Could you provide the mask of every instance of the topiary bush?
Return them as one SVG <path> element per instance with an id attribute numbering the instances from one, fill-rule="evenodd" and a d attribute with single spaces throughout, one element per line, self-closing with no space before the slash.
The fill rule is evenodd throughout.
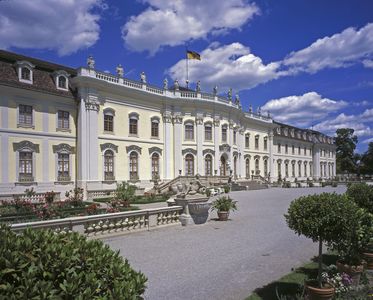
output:
<path id="1" fill-rule="evenodd" d="M 77 233 L 57 234 L 49 230 L 36 230 L 28 229 L 19 234 L 14 233 L 8 227 L 0 226 L 0 299 L 135 299 L 140 299 L 145 290 L 146 277 L 142 273 L 134 271 L 130 266 L 127 260 L 122 258 L 119 253 L 112 250 L 100 240 L 88 240 L 83 236 Z"/>
<path id="2" fill-rule="evenodd" d="M 352 199 L 358 206 L 367 210 L 368 212 L 373 213 L 373 186 L 370 186 L 365 183 L 353 183 L 348 185 L 346 193 L 350 199 Z"/>

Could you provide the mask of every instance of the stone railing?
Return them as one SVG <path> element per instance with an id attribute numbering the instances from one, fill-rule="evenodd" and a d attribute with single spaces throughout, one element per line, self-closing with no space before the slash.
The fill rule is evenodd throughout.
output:
<path id="1" fill-rule="evenodd" d="M 108 82 L 109 83 L 114 84 L 145 91 L 153 94 L 160 95 L 170 98 L 174 98 L 189 99 L 193 100 L 214 102 L 219 103 L 233 107 L 241 110 L 241 106 L 226 97 L 220 96 L 213 94 L 202 92 L 198 92 L 190 90 L 176 90 L 164 89 L 154 86 L 148 84 L 148 83 L 132 80 L 107 73 L 98 71 L 93 69 L 81 68 L 78 71 L 78 76 L 91 77 Z M 267 122 L 272 122 L 272 118 L 253 113 L 245 112 L 245 117 L 249 118 L 253 118 L 259 120 Z"/>
<path id="2" fill-rule="evenodd" d="M 35 193 L 34 195 L 28 196 L 26 194 L 22 193 L 23 194 L 10 194 L 6 195 L 6 194 L 0 196 L 0 201 L 10 201 L 17 197 L 22 200 L 29 200 L 33 203 L 43 202 L 45 199 L 45 197 L 46 193 Z M 54 199 L 55 201 L 59 201 L 61 197 L 61 193 L 59 192 L 55 192 L 55 196 Z"/>
<path id="3" fill-rule="evenodd" d="M 143 230 L 151 230 L 149 229 L 172 224 L 180 224 L 179 218 L 183 209 L 180 205 L 171 207 L 125 212 L 124 212 L 68 218 L 34 222 L 14 224 L 10 225 L 13 231 L 21 231 L 27 228 L 40 229 L 51 229 L 57 232 L 78 232 L 87 236 L 103 236 L 106 234 L 122 233 Z"/>

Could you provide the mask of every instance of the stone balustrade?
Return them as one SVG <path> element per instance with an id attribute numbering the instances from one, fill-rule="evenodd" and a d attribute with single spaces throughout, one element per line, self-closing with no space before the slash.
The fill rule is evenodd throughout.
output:
<path id="1" fill-rule="evenodd" d="M 29 200 L 33 203 L 43 202 L 45 199 L 46 193 L 35 193 L 34 195 L 28 196 L 24 193 L 20 194 L 10 194 L 6 195 L 6 194 L 0 196 L 0 201 L 11 201 L 18 197 L 22 200 Z M 54 199 L 55 201 L 59 201 L 61 198 L 61 193 L 59 192 L 55 192 L 55 196 Z"/>
<path id="2" fill-rule="evenodd" d="M 180 223 L 179 218 L 183 208 L 180 206 L 172 206 L 174 207 L 169 207 L 143 210 L 96 215 L 51 220 L 14 224 L 10 225 L 13 231 L 21 231 L 27 228 L 42 229 L 51 229 L 57 232 L 70 232 L 74 231 L 79 232 L 87 236 L 101 236 L 106 234 L 132 232 L 142 230 L 150 230 L 151 228 Z"/>

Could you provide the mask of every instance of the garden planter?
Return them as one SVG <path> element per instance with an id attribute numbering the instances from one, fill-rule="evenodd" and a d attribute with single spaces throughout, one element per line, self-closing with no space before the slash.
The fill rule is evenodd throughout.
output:
<path id="1" fill-rule="evenodd" d="M 306 288 L 309 298 L 307 299 L 312 300 L 331 300 L 333 297 L 335 293 L 335 288 L 329 285 L 325 285 L 324 287 L 320 288 L 313 286 L 314 285 L 310 283 L 306 283 Z M 317 283 L 314 284 L 317 285 Z"/>
<path id="2" fill-rule="evenodd" d="M 337 261 L 336 264 L 338 270 L 341 274 L 343 272 L 347 274 L 351 277 L 352 282 L 352 286 L 356 286 L 359 285 L 361 275 L 364 269 L 363 265 L 353 266 L 351 266 L 339 261 Z"/>
<path id="3" fill-rule="evenodd" d="M 227 211 L 218 211 L 217 213 L 220 221 L 227 221 L 229 216 L 229 212 Z"/>
<path id="4" fill-rule="evenodd" d="M 364 252 L 366 253 L 363 253 L 364 260 L 366 261 L 366 269 L 372 271 L 373 271 L 373 253 L 369 252 Z"/>

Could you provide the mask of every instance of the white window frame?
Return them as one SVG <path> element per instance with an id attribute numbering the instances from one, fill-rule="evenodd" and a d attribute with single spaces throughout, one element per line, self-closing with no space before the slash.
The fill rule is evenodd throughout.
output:
<path id="1" fill-rule="evenodd" d="M 160 118 L 156 116 L 155 116 L 151 118 L 150 129 L 150 135 L 151 139 L 160 139 Z M 153 122 L 154 123 L 158 123 L 158 134 L 157 136 L 153 136 L 152 133 Z"/>
<path id="2" fill-rule="evenodd" d="M 128 115 L 128 130 L 129 130 L 128 132 L 130 137 L 138 137 L 139 135 L 139 114 L 135 112 L 133 112 Z M 130 130 L 130 120 L 132 119 L 137 120 L 136 131 L 136 133 L 131 133 Z"/>
<path id="3" fill-rule="evenodd" d="M 106 134 L 114 134 L 115 130 L 115 110 L 112 108 L 108 107 L 104 109 L 103 110 L 103 120 L 102 118 L 103 132 Z M 113 123 L 112 125 L 113 129 L 114 130 L 110 131 L 105 130 L 105 117 L 106 115 L 114 117 L 113 118 Z"/>
<path id="4" fill-rule="evenodd" d="M 194 141 L 195 139 L 195 127 L 193 121 L 189 120 L 185 122 L 184 123 L 184 140 L 187 141 Z M 187 138 L 186 131 L 186 127 L 188 126 L 192 126 L 193 129 L 192 134 L 192 138 Z"/>
<path id="5" fill-rule="evenodd" d="M 18 76 L 18 78 L 20 82 L 29 84 L 33 84 L 33 70 L 35 67 L 36 66 L 27 61 L 18 61 L 17 60 L 16 65 Z M 24 79 L 22 77 L 22 68 L 27 68 L 30 72 L 30 80 Z"/>
<path id="6" fill-rule="evenodd" d="M 34 105 L 27 104 L 23 103 L 17 103 L 17 127 L 26 128 L 30 128 L 35 129 L 35 112 Z M 30 124 L 21 123 L 19 122 L 20 118 L 20 105 L 29 106 L 31 106 L 32 110 L 32 123 Z"/>

